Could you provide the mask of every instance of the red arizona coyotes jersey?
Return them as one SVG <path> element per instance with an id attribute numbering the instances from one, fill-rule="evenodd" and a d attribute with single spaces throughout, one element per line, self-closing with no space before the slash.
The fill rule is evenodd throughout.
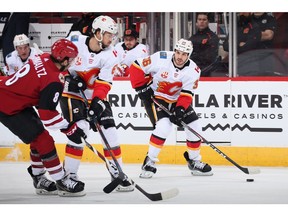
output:
<path id="1" fill-rule="evenodd" d="M 0 111 L 8 115 L 16 114 L 28 107 L 38 106 L 37 107 L 40 118 L 45 126 L 52 129 L 56 129 L 67 128 L 68 122 L 62 118 L 61 114 L 55 109 L 58 103 L 63 89 L 64 77 L 51 60 L 48 53 L 45 53 L 40 56 L 31 59 L 21 68 L 14 74 L 9 76 L 0 78 L 0 96 L 1 100 L 0 107 Z"/>
<path id="2" fill-rule="evenodd" d="M 198 87 L 198 80 L 199 80 L 201 71 L 197 65 L 193 61 L 189 59 L 182 68 L 175 67 L 172 60 L 174 52 L 166 51 L 161 51 L 156 53 L 146 58 L 140 58 L 131 66 L 130 71 L 130 78 L 133 89 L 142 86 L 150 81 L 149 77 L 152 77 L 152 81 L 151 88 L 153 89 L 155 97 L 160 98 L 170 103 L 177 102 L 177 106 L 182 106 L 186 109 L 192 102 L 192 97 L 196 88 Z"/>
<path id="3" fill-rule="evenodd" d="M 72 35 L 67 38 L 77 46 L 79 53 L 73 63 L 68 70 L 72 76 L 78 76 L 82 78 L 86 83 L 88 88 L 85 90 L 85 94 L 88 99 L 91 99 L 95 97 L 102 99 L 106 98 L 106 97 L 112 86 L 113 76 L 112 72 L 114 66 L 118 64 L 118 60 L 116 52 L 112 46 L 106 48 L 97 53 L 91 51 L 88 46 L 89 41 L 89 37 L 82 35 Z M 80 95 L 72 92 L 67 92 L 64 88 L 64 95 L 72 95 L 80 97 Z"/>

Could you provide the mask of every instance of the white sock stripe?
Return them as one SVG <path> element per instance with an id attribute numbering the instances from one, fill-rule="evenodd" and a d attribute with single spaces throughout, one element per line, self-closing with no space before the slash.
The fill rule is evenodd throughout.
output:
<path id="1" fill-rule="evenodd" d="M 46 168 L 48 172 L 52 172 L 61 168 L 63 166 L 60 164 L 58 165 L 50 168 Z"/>
<path id="2" fill-rule="evenodd" d="M 42 120 L 43 124 L 47 125 L 46 124 L 48 125 L 56 121 L 57 121 L 62 118 L 62 116 L 60 113 L 51 119 L 46 120 Z"/>

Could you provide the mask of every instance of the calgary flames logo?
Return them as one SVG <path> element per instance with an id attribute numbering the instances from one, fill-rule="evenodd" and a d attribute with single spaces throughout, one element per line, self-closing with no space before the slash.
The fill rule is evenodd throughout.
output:
<path id="1" fill-rule="evenodd" d="M 75 61 L 75 65 L 79 66 L 80 65 L 82 64 L 82 58 L 77 56 L 76 60 Z"/>
<path id="2" fill-rule="evenodd" d="M 165 82 L 159 82 L 158 85 L 157 91 L 171 96 L 172 95 L 176 94 L 181 88 L 182 87 L 182 83 L 180 82 L 176 82 L 172 83 L 164 81 Z"/>
<path id="3" fill-rule="evenodd" d="M 161 75 L 162 78 L 167 78 L 168 76 L 168 72 L 162 72 Z"/>
<path id="4" fill-rule="evenodd" d="M 95 81 L 100 72 L 100 69 L 98 68 L 93 68 L 88 71 L 78 71 L 77 74 L 82 80 L 84 80 L 88 88 L 93 88 L 94 84 Z"/>

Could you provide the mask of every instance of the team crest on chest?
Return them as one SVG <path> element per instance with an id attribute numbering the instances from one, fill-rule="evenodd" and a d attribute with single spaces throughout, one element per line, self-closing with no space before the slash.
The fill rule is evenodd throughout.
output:
<path id="1" fill-rule="evenodd" d="M 167 78 L 168 76 L 168 72 L 162 72 L 161 75 L 162 78 Z"/>
<path id="2" fill-rule="evenodd" d="M 78 56 L 75 62 L 75 66 L 76 65 L 78 66 L 82 64 L 82 58 Z"/>

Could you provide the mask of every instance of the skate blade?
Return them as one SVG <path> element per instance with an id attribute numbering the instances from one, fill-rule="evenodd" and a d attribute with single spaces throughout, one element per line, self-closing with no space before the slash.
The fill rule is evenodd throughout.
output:
<path id="1" fill-rule="evenodd" d="M 48 191 L 44 189 L 36 189 L 36 194 L 39 195 L 58 195 L 58 190 L 50 191 Z"/>
<path id="2" fill-rule="evenodd" d="M 214 173 L 210 171 L 208 172 L 202 172 L 195 170 L 191 171 L 190 169 L 192 175 L 195 176 L 212 176 L 213 174 Z"/>
<path id="3" fill-rule="evenodd" d="M 147 179 L 152 178 L 152 176 L 155 174 L 153 172 L 149 171 L 142 170 L 142 173 L 138 176 L 141 178 Z"/>
<path id="4" fill-rule="evenodd" d="M 65 191 L 60 191 L 59 189 L 58 194 L 60 197 L 79 197 L 84 196 L 86 195 L 85 191 L 81 191 L 76 193 L 73 193 Z"/>

